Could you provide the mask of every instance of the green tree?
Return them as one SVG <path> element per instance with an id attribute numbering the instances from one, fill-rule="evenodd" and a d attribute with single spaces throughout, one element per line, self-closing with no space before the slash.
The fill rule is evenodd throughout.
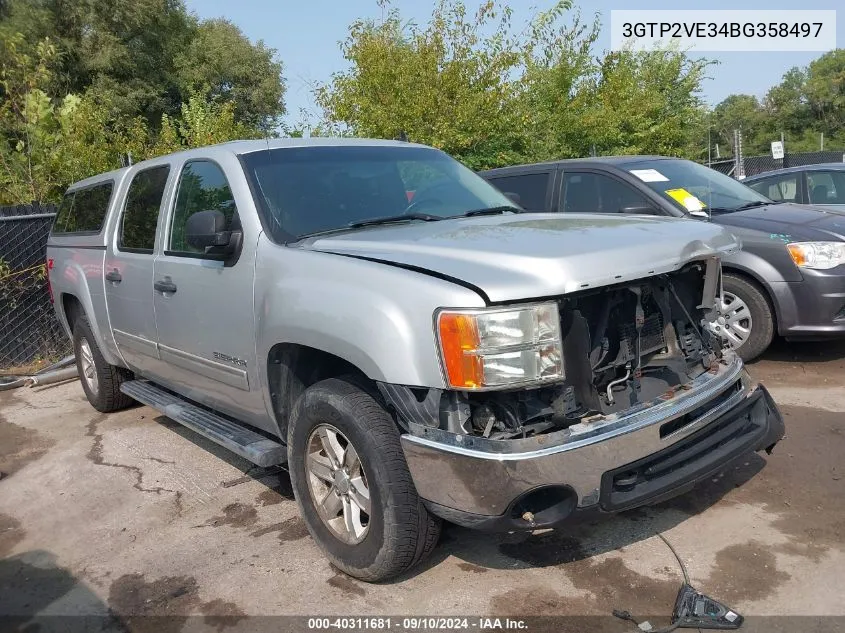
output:
<path id="1" fill-rule="evenodd" d="M 845 142 L 845 49 L 837 49 L 827 53 L 810 63 L 807 70 L 804 91 L 806 102 L 817 122 L 816 129 L 821 132 L 825 132 L 831 138 L 838 137 L 841 142 Z"/>
<path id="2" fill-rule="evenodd" d="M 804 68 L 795 67 L 786 72 L 780 82 L 769 89 L 761 102 L 748 95 L 731 95 L 713 110 L 714 129 L 718 129 L 719 141 L 728 145 L 732 144 L 732 129 L 742 129 L 745 154 L 768 153 L 771 141 L 780 139 L 783 134 L 788 152 L 815 151 L 820 148 L 820 134 L 824 134 L 827 147 L 845 148 L 845 49 L 837 49 L 824 54 Z"/>
<path id="3" fill-rule="evenodd" d="M 577 136 L 570 135 L 569 147 L 575 150 L 574 155 L 587 155 L 593 146 L 597 154 L 663 154 L 689 156 L 701 150 L 691 145 L 706 113 L 700 97 L 701 85 L 709 62 L 702 60 L 694 60 L 677 50 L 660 50 L 637 52 L 626 50 L 606 54 L 578 89 L 573 100 L 577 117 L 576 126 Z"/>
<path id="4" fill-rule="evenodd" d="M 404 21 L 396 9 L 391 9 L 383 23 L 357 21 L 350 26 L 348 39 L 340 46 L 351 69 L 334 75 L 329 83 L 318 87 L 315 99 L 323 111 L 325 127 L 358 135 L 392 138 L 402 130 L 413 140 L 443 148 L 473 168 L 588 154 L 594 146 L 601 153 L 655 152 L 688 155 L 694 152 L 690 140 L 699 130 L 705 113 L 699 94 L 708 62 L 693 60 L 680 51 L 618 52 L 597 57 L 593 49 L 598 38 L 599 22 L 583 22 L 569 0 L 561 0 L 526 24 L 512 26 L 510 9 L 491 0 L 471 16 L 459 0 L 440 0 L 424 28 Z"/>
<path id="5" fill-rule="evenodd" d="M 106 95 L 90 90 L 81 95 L 69 94 L 59 99 L 50 99 L 46 90 L 54 82 L 52 62 L 58 52 L 49 39 L 35 45 L 36 56 L 22 51 L 23 36 L 19 34 L 4 41 L 0 69 L 0 129 L 2 136 L 0 147 L 0 204 L 57 201 L 70 183 L 92 175 L 118 168 L 128 155 L 138 160 L 186 148 L 212 144 L 234 139 L 261 136 L 261 131 L 236 119 L 234 101 L 210 101 L 197 93 L 180 106 L 179 116 L 162 115 L 159 132 L 152 131 L 143 116 L 127 117 Z"/>
<path id="6" fill-rule="evenodd" d="M 525 116 L 518 100 L 518 72 L 523 58 L 519 48 L 520 42 L 510 33 L 511 10 L 491 2 L 484 3 L 475 14 L 468 14 L 463 3 L 442 0 L 435 8 L 427 25 L 422 27 L 404 21 L 398 11 L 392 7 L 383 22 L 357 21 L 350 26 L 348 39 L 340 46 L 351 69 L 333 75 L 331 82 L 316 89 L 316 100 L 324 113 L 326 129 L 366 136 L 393 138 L 403 131 L 413 140 L 439 147 L 477 168 L 512 160 L 522 155 L 527 137 Z"/>
<path id="7" fill-rule="evenodd" d="M 24 37 L 20 34 L 4 39 L 0 69 L 0 90 L 2 97 L 0 104 L 0 127 L 3 131 L 3 141 L 0 145 L 0 203 L 12 203 L 46 199 L 55 183 L 56 175 L 49 169 L 48 161 L 60 131 L 57 110 L 45 92 L 52 78 L 50 65 L 56 54 L 55 46 L 48 40 L 39 43 L 34 50 L 34 56 L 24 52 Z"/>
<path id="8" fill-rule="evenodd" d="M 781 132 L 786 135 L 789 149 L 794 151 L 799 137 L 814 126 L 814 121 L 812 112 L 807 103 L 805 94 L 806 76 L 806 70 L 795 67 L 787 72 L 780 83 L 769 90 L 764 98 L 763 103 L 766 113 L 765 123 L 770 135 L 776 135 L 779 139 Z"/>
<path id="9" fill-rule="evenodd" d="M 231 101 L 220 103 L 212 101 L 198 94 L 191 97 L 188 102 L 182 104 L 180 117 L 174 117 L 163 115 L 160 134 L 147 153 L 152 156 L 165 154 L 184 149 L 210 145 L 237 139 L 260 138 L 263 132 L 236 120 L 235 114 L 236 104 Z"/>
<path id="10" fill-rule="evenodd" d="M 265 46 L 262 40 L 253 45 L 234 24 L 222 19 L 202 22 L 188 47 L 176 57 L 175 66 L 183 95 L 201 92 L 216 103 L 234 102 L 234 114 L 237 119 L 247 125 L 269 132 L 278 127 L 280 116 L 285 112 L 283 100 L 284 87 L 281 62 L 276 59 L 276 51 Z"/>
<path id="11" fill-rule="evenodd" d="M 58 100 L 51 100 L 46 91 L 54 79 L 50 67 L 57 50 L 47 39 L 35 46 L 36 57 L 20 51 L 23 35 L 16 35 L 5 42 L 0 77 L 3 98 L 0 102 L 0 126 L 3 141 L 0 145 L 0 204 L 57 201 L 68 184 L 85 177 L 119 167 L 122 154 L 129 152 L 139 155 L 148 152 L 149 139 L 146 125 L 142 118 L 127 119 L 91 94 L 81 96 L 69 94 Z"/>
<path id="12" fill-rule="evenodd" d="M 22 33 L 27 42 L 36 42 L 48 37 L 54 42 L 58 52 L 50 95 L 58 97 L 70 93 L 80 94 L 90 88 L 130 117 L 140 114 L 155 123 L 164 112 L 177 111 L 180 100 L 179 86 L 173 63 L 176 53 L 188 45 L 196 29 L 196 21 L 186 10 L 181 0 L 134 0 L 130 2 L 110 2 L 103 0 L 10 0 L 9 15 L 0 28 L 0 36 L 7 37 L 17 32 Z"/>
<path id="13" fill-rule="evenodd" d="M 744 154 L 756 154 L 769 151 L 769 143 L 775 139 L 770 138 L 770 126 L 766 119 L 766 113 L 758 99 L 750 95 L 739 94 L 729 96 L 717 105 L 713 110 L 710 119 L 712 126 L 712 144 L 718 144 L 728 152 L 733 146 L 734 130 L 741 130 L 743 137 Z"/>
<path id="14" fill-rule="evenodd" d="M 163 114 L 178 116 L 182 102 L 187 102 L 193 93 L 202 92 L 219 103 L 234 101 L 237 120 L 270 131 L 284 112 L 281 64 L 275 58 L 275 52 L 260 42 L 253 44 L 232 24 L 222 20 L 200 21 L 187 11 L 182 0 L 134 0 L 130 2 L 114 2 L 107 0 L 10 0 L 6 9 L 8 14 L 0 25 L 0 38 L 7 39 L 21 32 L 25 42 L 37 42 L 49 37 L 56 47 L 51 84 L 46 91 L 52 98 L 60 98 L 66 94 L 91 92 L 127 117 L 144 116 L 150 126 L 156 129 Z"/>

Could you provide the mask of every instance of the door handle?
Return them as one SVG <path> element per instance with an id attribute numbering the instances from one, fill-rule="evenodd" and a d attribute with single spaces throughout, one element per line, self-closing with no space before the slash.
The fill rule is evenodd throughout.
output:
<path id="1" fill-rule="evenodd" d="M 112 282 L 119 283 L 122 281 L 122 277 L 118 269 L 116 268 L 110 271 L 105 274 L 105 280 Z"/>
<path id="2" fill-rule="evenodd" d="M 159 292 L 164 293 L 174 293 L 177 291 L 177 287 L 168 276 L 163 280 L 159 280 L 154 282 L 154 289 Z"/>

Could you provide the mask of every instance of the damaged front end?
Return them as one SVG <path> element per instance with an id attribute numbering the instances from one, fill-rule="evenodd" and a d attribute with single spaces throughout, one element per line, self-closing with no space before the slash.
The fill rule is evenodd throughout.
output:
<path id="1" fill-rule="evenodd" d="M 493 523 L 503 529 L 531 528 L 557 523 L 578 508 L 597 505 L 606 511 L 633 507 L 686 485 L 724 465 L 728 455 L 771 447 L 783 434 L 782 422 L 765 390 L 752 385 L 738 358 L 704 325 L 716 319 L 722 274 L 718 257 L 691 262 L 679 270 L 613 286 L 576 292 L 556 300 L 559 330 L 554 346 L 539 344 L 533 383 L 513 389 L 439 390 L 380 384 L 381 391 L 404 431 L 402 442 L 417 489 L 435 513 L 463 525 L 486 526 Z M 545 374 L 556 378 L 544 383 Z"/>
<path id="2" fill-rule="evenodd" d="M 558 300 L 560 325 L 563 379 L 544 386 L 479 392 L 429 390 L 425 392 L 384 384 L 383 389 L 404 426 L 417 424 L 458 434 L 499 440 L 525 439 L 582 424 L 612 419 L 616 414 L 660 397 L 667 398 L 725 360 L 721 339 L 715 337 L 701 324 L 715 320 L 721 271 L 717 258 L 693 263 L 676 272 L 618 286 L 585 291 Z"/>

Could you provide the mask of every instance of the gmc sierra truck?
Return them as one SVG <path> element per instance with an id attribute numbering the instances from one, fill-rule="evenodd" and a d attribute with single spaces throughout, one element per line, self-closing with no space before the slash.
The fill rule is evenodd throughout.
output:
<path id="1" fill-rule="evenodd" d="M 309 532 L 335 566 L 355 577 L 372 582 L 397 575 L 423 559 L 437 543 L 442 519 L 479 529 L 508 531 L 547 528 L 592 512 L 614 512 L 676 496 L 753 451 L 770 450 L 784 435 L 783 419 L 765 389 L 751 381 L 738 358 L 705 326 L 719 315 L 722 256 L 740 247 L 723 228 L 689 219 L 524 212 L 506 196 L 443 152 L 416 144 L 372 140 L 288 139 L 234 142 L 176 153 L 84 180 L 68 188 L 47 244 L 48 272 L 58 317 L 73 341 L 82 388 L 93 407 L 105 413 L 141 402 L 260 466 L 286 464 L 301 513 Z"/>

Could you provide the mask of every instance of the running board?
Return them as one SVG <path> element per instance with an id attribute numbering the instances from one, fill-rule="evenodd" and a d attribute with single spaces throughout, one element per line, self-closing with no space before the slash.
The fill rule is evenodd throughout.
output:
<path id="1" fill-rule="evenodd" d="M 140 402 L 157 410 L 173 420 L 259 466 L 264 467 L 285 463 L 287 459 L 287 451 L 285 446 L 253 431 L 242 425 L 190 403 L 171 393 L 143 380 L 133 380 L 122 383 L 120 387 L 121 392 Z"/>

